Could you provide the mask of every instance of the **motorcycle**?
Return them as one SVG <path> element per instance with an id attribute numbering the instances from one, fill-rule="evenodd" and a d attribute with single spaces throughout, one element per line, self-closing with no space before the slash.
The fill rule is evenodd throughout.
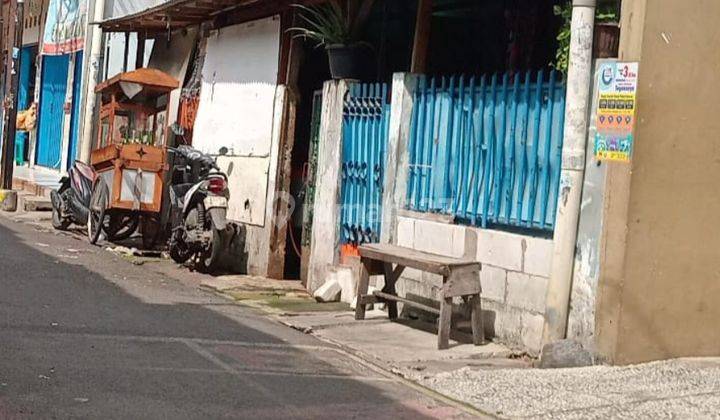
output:
<path id="1" fill-rule="evenodd" d="M 89 209 L 93 184 L 97 175 L 92 167 L 80 161 L 75 161 L 67 176 L 61 178 L 59 189 L 51 191 L 50 195 L 52 207 L 52 226 L 58 230 L 67 230 L 72 223 L 83 227 L 88 226 L 89 216 Z M 126 215 L 113 213 L 107 215 L 104 221 L 103 229 L 109 241 L 117 241 L 127 239 L 137 230 L 138 218 Z"/>
<path id="2" fill-rule="evenodd" d="M 58 190 L 51 191 L 50 195 L 52 206 L 52 224 L 55 229 L 62 230 L 67 230 L 72 223 L 83 226 L 87 225 L 88 219 L 90 198 L 93 183 L 96 177 L 96 174 L 92 167 L 80 161 L 75 161 L 67 176 L 63 177 L 60 181 L 60 186 Z"/>
<path id="3" fill-rule="evenodd" d="M 229 194 L 227 175 L 220 170 L 213 158 L 186 145 L 170 149 L 172 164 L 171 180 L 169 189 L 171 232 L 169 243 L 169 254 L 175 262 L 182 264 L 192 259 L 194 269 L 204 272 L 212 272 L 218 268 L 223 250 L 230 240 L 233 231 L 227 220 L 227 214 Z"/>

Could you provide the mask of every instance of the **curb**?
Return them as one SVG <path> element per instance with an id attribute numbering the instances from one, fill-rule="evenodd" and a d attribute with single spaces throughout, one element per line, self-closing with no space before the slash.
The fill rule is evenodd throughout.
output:
<path id="1" fill-rule="evenodd" d="M 500 419 L 495 415 L 481 410 L 469 404 L 438 392 L 404 376 L 399 370 L 394 368 L 383 361 L 352 348 L 340 342 L 316 335 L 312 328 L 301 329 L 281 318 L 282 313 L 273 312 L 263 305 L 240 301 L 227 294 L 216 289 L 202 284 L 200 288 L 206 291 L 210 291 L 224 298 L 231 300 L 236 304 L 262 311 L 267 317 L 284 326 L 312 336 L 324 343 L 331 345 L 334 350 L 369 368 L 384 377 L 395 380 L 412 389 L 460 410 L 475 417 L 493 419 Z"/>

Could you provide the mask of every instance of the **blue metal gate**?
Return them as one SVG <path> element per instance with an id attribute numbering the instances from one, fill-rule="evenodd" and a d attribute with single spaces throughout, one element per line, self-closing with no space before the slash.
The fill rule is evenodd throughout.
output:
<path id="1" fill-rule="evenodd" d="M 61 165 L 61 158 L 65 99 L 66 95 L 69 64 L 70 55 L 61 55 L 55 56 L 45 55 L 43 57 L 39 111 L 36 161 L 38 165 L 59 169 Z"/>
<path id="2" fill-rule="evenodd" d="M 553 232 L 561 165 L 565 102 L 565 84 L 554 71 L 548 73 L 540 71 L 536 73 L 494 75 L 468 79 L 463 77 L 422 78 L 415 96 L 409 145 L 410 159 L 408 194 L 408 208 L 416 211 L 441 213 L 455 216 L 459 222 L 473 225 L 522 228 Z"/>
<path id="3" fill-rule="evenodd" d="M 71 127 L 68 157 L 68 164 L 71 165 L 77 157 L 77 150 L 79 135 L 80 108 L 82 100 L 82 75 L 83 51 L 76 52 L 73 83 L 73 95 L 71 121 Z"/>
<path id="4" fill-rule="evenodd" d="M 389 124 L 390 106 L 387 102 L 387 84 L 376 83 L 374 84 L 352 84 L 346 97 L 344 107 L 343 137 L 342 192 L 341 225 L 342 229 L 341 240 L 343 244 L 359 244 L 379 241 L 382 210 L 382 193 Z"/>

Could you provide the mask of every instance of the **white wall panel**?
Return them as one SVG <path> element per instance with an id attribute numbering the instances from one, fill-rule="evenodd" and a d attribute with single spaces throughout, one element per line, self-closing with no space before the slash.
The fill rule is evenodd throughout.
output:
<path id="1" fill-rule="evenodd" d="M 222 156 L 217 159 L 218 166 L 228 175 L 228 184 L 230 188 L 230 196 L 228 212 L 228 219 L 238 222 L 259 226 L 264 226 L 265 220 L 267 195 L 269 163 L 270 158 L 262 157 L 226 157 Z"/>
<path id="2" fill-rule="evenodd" d="M 206 56 L 202 73 L 203 80 L 198 113 L 194 129 L 194 146 L 206 153 L 217 154 L 221 147 L 227 147 L 233 156 L 270 156 L 270 151 L 278 65 L 280 34 L 280 21 L 278 16 L 223 28 L 211 35 L 207 42 Z"/>

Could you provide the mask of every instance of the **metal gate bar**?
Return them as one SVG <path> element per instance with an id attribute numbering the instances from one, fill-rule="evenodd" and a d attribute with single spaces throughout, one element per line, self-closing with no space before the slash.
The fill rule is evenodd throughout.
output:
<path id="1" fill-rule="evenodd" d="M 389 111 L 390 107 L 387 103 L 388 84 L 378 83 L 363 84 L 357 83 L 350 85 L 344 104 L 342 181 L 341 240 L 343 244 L 359 244 L 378 241 L 381 227 L 382 197 L 386 149 L 389 127 Z"/>

